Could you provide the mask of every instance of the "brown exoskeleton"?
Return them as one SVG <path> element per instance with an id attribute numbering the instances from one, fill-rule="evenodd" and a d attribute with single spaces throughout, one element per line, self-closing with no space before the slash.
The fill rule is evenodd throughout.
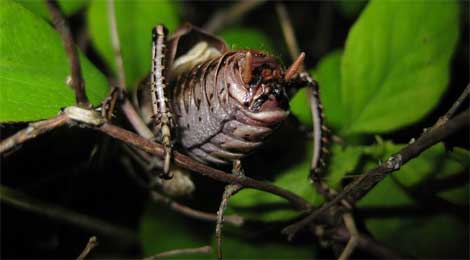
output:
<path id="1" fill-rule="evenodd" d="M 241 159 L 263 143 L 266 137 L 272 133 L 289 114 L 289 99 L 300 87 L 309 86 L 312 90 L 311 103 L 314 125 L 313 129 L 315 142 L 312 169 L 320 169 L 323 163 L 322 154 L 322 145 L 326 140 L 324 130 L 322 108 L 319 98 L 318 85 L 306 72 L 302 72 L 301 67 L 305 56 L 303 52 L 288 69 L 284 69 L 275 57 L 262 51 L 250 49 L 244 50 L 230 50 L 222 40 L 187 23 L 167 39 L 166 30 L 163 25 L 156 26 L 153 31 L 152 68 L 149 84 L 143 84 L 148 88 L 140 92 L 139 101 L 143 117 L 147 123 L 155 122 L 154 132 L 165 147 L 165 160 L 163 164 L 164 177 L 169 175 L 170 169 L 171 150 L 174 145 L 184 150 L 192 157 L 202 162 L 212 164 L 227 164 Z"/>

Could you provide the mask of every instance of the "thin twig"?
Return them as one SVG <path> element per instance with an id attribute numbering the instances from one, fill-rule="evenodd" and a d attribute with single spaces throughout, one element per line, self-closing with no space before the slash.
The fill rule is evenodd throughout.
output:
<path id="1" fill-rule="evenodd" d="M 282 232 L 288 235 L 290 239 L 300 230 L 322 214 L 328 209 L 337 204 L 343 199 L 352 205 L 366 194 L 379 182 L 385 178 L 388 174 L 398 170 L 408 161 L 416 157 L 435 144 L 445 139 L 465 127 L 468 127 L 470 114 L 468 109 L 443 125 L 433 128 L 421 136 L 413 143 L 400 150 L 400 152 L 392 156 L 384 163 L 360 176 L 354 181 L 345 187 L 343 191 L 330 201 L 324 204 L 318 209 L 314 211 L 304 219 L 285 228 Z"/>
<path id="2" fill-rule="evenodd" d="M 445 115 L 439 118 L 435 125 L 439 126 L 445 123 L 451 118 L 452 118 L 455 113 L 460 106 L 461 106 L 464 101 L 470 94 L 470 84 L 468 84 L 464 90 Z"/>
<path id="3" fill-rule="evenodd" d="M 281 2 L 277 2 L 275 6 L 276 6 L 276 11 L 279 18 L 286 43 L 292 60 L 294 60 L 300 55 L 300 51 L 295 35 L 291 21 L 289 17 L 286 9 L 283 3 Z"/>
<path id="4" fill-rule="evenodd" d="M 62 12 L 56 0 L 46 0 L 46 2 L 52 17 L 52 21 L 55 27 L 59 32 L 61 36 L 70 64 L 71 68 L 71 85 L 75 92 L 76 100 L 78 106 L 87 108 L 91 106 L 86 94 L 85 89 L 85 84 L 83 80 L 81 72 L 80 63 L 77 50 L 74 44 L 73 38 L 69 28 Z"/>
<path id="5" fill-rule="evenodd" d="M 114 0 L 107 0 L 107 10 L 109 29 L 111 33 L 111 41 L 113 48 L 116 67 L 116 71 L 118 80 L 118 88 L 120 88 L 122 92 L 126 92 L 126 82 L 124 65 L 122 53 L 120 45 L 119 35 L 117 25 L 115 6 Z M 139 115 L 136 111 L 134 107 L 129 100 L 125 98 L 121 105 L 121 109 L 135 130 L 142 136 L 149 139 L 153 139 L 154 137 L 152 131 L 148 128 Z"/>
<path id="6" fill-rule="evenodd" d="M 217 258 L 220 260 L 222 259 L 222 231 L 224 220 L 224 213 L 226 208 L 228 204 L 229 199 L 235 194 L 243 188 L 240 184 L 230 184 L 225 187 L 220 205 L 219 204 L 219 209 L 217 213 L 217 219 L 216 230 L 215 234 L 217 245 Z M 240 161 L 236 160 L 233 165 L 232 173 L 236 176 L 240 177 L 245 176 Z"/>
<path id="7" fill-rule="evenodd" d="M 350 256 L 354 251 L 358 244 L 359 233 L 356 227 L 355 223 L 354 218 L 350 212 L 343 214 L 343 220 L 346 227 L 349 232 L 350 236 L 350 238 L 338 259 L 339 260 L 345 260 L 349 258 Z"/>
<path id="8" fill-rule="evenodd" d="M 357 241 L 357 247 L 363 251 L 368 253 L 372 256 L 381 259 L 406 259 L 398 253 L 382 244 L 381 243 L 366 236 L 359 234 Z M 330 239 L 338 242 L 345 243 L 349 242 L 351 238 L 351 233 L 344 227 L 336 228 L 333 232 L 329 237 Z"/>
<path id="9" fill-rule="evenodd" d="M 121 108 L 126 117 L 129 121 L 138 134 L 145 138 L 150 139 L 155 139 L 155 137 L 153 133 L 147 126 L 128 99 L 126 98 L 123 103 L 122 102 Z"/>
<path id="10" fill-rule="evenodd" d="M 98 244 L 96 236 L 92 236 L 88 241 L 87 245 L 85 247 L 81 253 L 77 258 L 77 260 L 81 260 L 85 259 L 85 258 Z"/>
<path id="11" fill-rule="evenodd" d="M 217 216 L 216 214 L 200 211 L 179 203 L 172 199 L 156 191 L 150 190 L 150 197 L 153 201 L 158 203 L 162 203 L 170 207 L 174 211 L 186 216 L 196 219 L 205 221 L 216 222 L 217 220 Z M 121 160 L 123 164 L 126 168 L 129 174 L 136 182 L 140 187 L 144 189 L 148 189 L 149 185 L 145 183 L 145 181 L 138 177 L 137 174 L 128 157 L 123 156 Z M 226 222 L 236 226 L 240 226 L 244 223 L 244 219 L 238 215 L 230 215 L 225 217 Z M 136 159 L 139 160 L 143 160 L 139 163 L 144 164 L 143 159 L 136 155 L 134 151 L 130 150 L 130 148 L 125 145 L 123 146 L 128 149 L 128 153 Z"/>
<path id="12" fill-rule="evenodd" d="M 163 203 L 167 204 L 173 210 L 186 216 L 205 221 L 216 222 L 217 220 L 217 215 L 212 213 L 204 212 L 194 209 L 179 203 L 175 201 L 170 198 L 164 196 L 158 192 L 152 191 L 151 196 L 152 200 Z M 241 226 L 244 221 L 242 217 L 238 215 L 230 215 L 225 217 L 225 221 L 233 225 L 237 226 Z"/>
<path id="13" fill-rule="evenodd" d="M 108 237 L 115 238 L 119 238 L 118 240 L 128 244 L 136 244 L 138 240 L 134 232 L 125 228 L 115 226 L 101 220 L 72 211 L 58 206 L 45 203 L 20 192 L 11 189 L 0 184 L 0 200 L 3 202 L 20 209 L 36 213 L 49 218 L 64 222 L 98 232 Z"/>
<path id="14" fill-rule="evenodd" d="M 116 67 L 118 82 L 118 87 L 124 90 L 126 85 L 124 65 L 121 51 L 119 37 L 115 12 L 115 7 L 114 0 L 107 0 L 107 12 L 109 29 L 111 37 L 111 41 L 114 53 L 115 59 Z"/>
<path id="15" fill-rule="evenodd" d="M 52 130 L 68 123 L 68 115 L 61 113 L 57 116 L 46 120 L 31 123 L 24 129 L 16 133 L 8 138 L 1 141 L 0 144 L 0 155 L 23 143 L 38 136 L 43 134 Z"/>
<path id="16" fill-rule="evenodd" d="M 143 259 L 146 260 L 151 260 L 158 259 L 164 257 L 174 256 L 178 255 L 197 254 L 208 254 L 212 251 L 210 246 L 202 246 L 204 247 L 194 248 L 180 249 L 176 249 L 160 253 L 156 255 L 145 258 Z"/>
<path id="17" fill-rule="evenodd" d="M 215 33 L 233 23 L 237 21 L 241 17 L 258 6 L 267 1 L 265 0 L 244 0 L 237 3 L 225 10 L 222 10 L 218 12 L 203 26 L 204 30 L 211 33 Z"/>

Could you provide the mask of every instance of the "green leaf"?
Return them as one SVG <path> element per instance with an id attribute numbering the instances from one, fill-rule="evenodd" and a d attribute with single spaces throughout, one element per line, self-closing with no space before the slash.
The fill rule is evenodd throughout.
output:
<path id="1" fill-rule="evenodd" d="M 139 79 L 149 73 L 151 64 L 151 32 L 153 27 L 158 24 L 163 24 L 168 28 L 170 32 L 175 30 L 179 22 L 178 14 L 175 5 L 170 1 L 161 0 L 159 1 L 152 1 L 139 0 L 135 1 L 117 1 L 115 4 L 117 25 L 124 65 L 127 87 L 132 88 Z M 112 65 L 112 69 L 115 70 L 114 54 L 111 42 L 108 20 L 106 1 L 93 1 L 88 11 L 88 26 L 91 36 L 92 42 L 107 63 Z"/>
<path id="2" fill-rule="evenodd" d="M 341 88 L 341 77 L 340 68 L 342 51 L 338 50 L 326 55 L 319 63 L 313 72 L 315 79 L 320 83 L 320 95 L 323 106 L 327 124 L 337 128 L 344 124 L 347 113 L 345 113 L 342 105 Z"/>
<path id="3" fill-rule="evenodd" d="M 291 113 L 304 125 L 311 128 L 313 126 L 312 115 L 310 108 L 308 93 L 307 88 L 303 88 L 299 90 L 298 90 L 296 94 L 292 97 L 289 103 Z"/>
<path id="4" fill-rule="evenodd" d="M 75 104 L 75 96 L 73 90 L 66 83 L 66 78 L 70 74 L 69 63 L 59 34 L 46 22 L 17 3 L 7 0 L 1 0 L 0 17 L 0 83 L 1 87 L 0 98 L 0 122 L 11 122 L 39 120 L 51 117 L 57 114 L 61 108 Z M 82 70 L 86 85 L 86 91 L 91 102 L 96 105 L 105 97 L 108 91 L 108 84 L 106 79 L 84 56 L 80 55 Z"/>
<path id="5" fill-rule="evenodd" d="M 148 257 L 163 252 L 176 249 L 187 248 L 195 248 L 204 246 L 210 244 L 212 232 L 212 229 L 205 229 L 201 230 L 201 225 L 197 226 L 189 224 L 188 219 L 176 213 L 165 207 L 155 208 L 157 207 L 153 203 L 148 205 L 147 209 L 142 217 L 139 229 L 139 236 L 142 243 L 143 256 Z M 167 257 L 164 259 L 208 259 L 208 254 L 188 254 L 186 255 L 180 255 L 172 257 Z"/>
<path id="6" fill-rule="evenodd" d="M 50 20 L 50 15 L 47 7 L 45 1 L 35 0 L 14 0 L 19 3 L 32 12 L 40 16 Z M 89 3 L 89 0 L 59 0 L 58 2 L 61 9 L 66 15 L 71 15 L 78 11 Z"/>
<path id="7" fill-rule="evenodd" d="M 354 173 L 353 171 L 356 167 L 360 160 L 361 156 L 363 153 L 363 148 L 358 146 L 350 146 L 343 148 L 339 145 L 334 145 L 330 148 L 331 152 L 331 158 L 328 163 L 329 167 L 327 176 L 327 183 L 330 187 L 337 188 L 340 186 L 341 182 L 345 175 L 352 173 L 356 175 L 361 173 Z"/>
<path id="8" fill-rule="evenodd" d="M 464 165 L 447 153 L 442 145 L 435 145 L 416 158 L 408 162 L 398 171 L 387 177 L 382 181 L 357 204 L 362 209 L 372 207 L 371 214 L 377 213 L 377 217 L 370 216 L 365 222 L 368 229 L 374 237 L 386 244 L 392 245 L 406 255 L 422 258 L 435 258 L 439 257 L 454 258 L 463 258 L 466 251 L 468 227 L 457 217 L 451 214 L 439 214 L 438 206 L 430 205 L 432 212 L 424 214 L 409 213 L 405 211 L 398 216 L 378 214 L 382 209 L 388 212 L 400 212 L 400 208 L 414 209 L 418 212 L 423 211 L 421 201 L 411 192 L 417 187 L 424 185 L 427 196 L 440 196 L 444 198 L 449 197 L 449 201 L 469 206 L 468 183 L 462 183 L 457 192 L 443 196 L 437 194 L 427 183 L 432 180 L 438 181 L 445 177 L 463 173 Z M 371 154 L 383 154 L 383 160 L 392 154 L 398 152 L 403 145 L 398 145 L 387 142 L 378 144 L 376 148 L 368 149 Z M 377 163 L 369 162 L 366 168 L 376 167 Z M 425 195 L 422 190 L 416 190 L 421 196 Z M 429 244 L 440 245 L 430 248 Z"/>
<path id="9" fill-rule="evenodd" d="M 269 37 L 260 31 L 250 28 L 234 27 L 229 29 L 222 31 L 219 36 L 227 43 L 230 48 L 235 49 L 254 49 L 263 50 L 273 54 L 274 50 L 272 41 Z"/>
<path id="10" fill-rule="evenodd" d="M 424 117 L 437 103 L 445 90 L 449 80 L 449 63 L 458 38 L 458 5 L 453 1 L 412 2 L 390 1 L 371 1 L 352 28 L 347 39 L 341 66 L 341 84 L 344 109 L 347 113 L 347 123 L 341 131 L 346 134 L 357 133 L 376 133 L 387 132 L 410 124 Z"/>
<path id="11" fill-rule="evenodd" d="M 371 230 L 374 238 L 396 249 L 405 255 L 425 259 L 468 259 L 468 226 L 455 216 L 444 214 L 437 215 L 411 217 L 403 216 L 397 217 L 373 218 L 366 221 L 366 227 Z"/>

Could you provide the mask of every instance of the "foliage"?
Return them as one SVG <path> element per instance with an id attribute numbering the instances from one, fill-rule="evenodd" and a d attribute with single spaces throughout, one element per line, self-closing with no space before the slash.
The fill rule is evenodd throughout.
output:
<path id="1" fill-rule="evenodd" d="M 376 136 L 375 142 L 364 142 L 376 134 L 386 134 L 420 121 L 434 109 L 448 86 L 450 62 L 458 39 L 458 18 L 459 6 L 454 2 L 430 2 L 370 1 L 364 8 L 348 34 L 344 48 L 326 54 L 310 72 L 320 82 L 320 93 L 325 109 L 326 121 L 344 140 L 360 140 L 346 147 L 335 144 L 331 147 L 332 155 L 325 178 L 330 185 L 338 189 L 350 178 L 364 172 L 398 151 L 403 145 Z M 59 36 L 47 22 L 48 16 L 43 5 L 35 2 L 0 0 L 0 84 L 0 122 L 32 121 L 54 116 L 61 108 L 75 103 L 73 92 L 65 83 L 68 73 L 68 62 Z M 388 216 L 384 218 L 373 216 L 365 217 L 365 225 L 375 238 L 396 247 L 405 254 L 418 257 L 460 257 L 461 244 L 453 241 L 465 241 L 464 232 L 468 227 L 462 220 L 447 212 L 431 212 L 425 215 Z M 435 146 L 383 181 L 358 204 L 359 210 L 401 208 L 420 210 L 429 209 L 415 192 L 421 185 L 462 173 L 468 166 L 469 152 L 459 149 L 447 153 L 443 146 Z M 124 62 L 127 88 L 131 89 L 150 70 L 150 31 L 155 24 L 163 23 L 173 32 L 180 23 L 180 6 L 170 1 L 142 1 L 120 1 L 116 3 L 117 22 Z M 149 206 L 140 223 L 140 234 L 144 253 L 148 255 L 176 248 L 195 247 L 213 243 L 213 229 L 182 224 L 184 219 L 167 210 L 158 210 Z M 245 188 L 231 199 L 228 209 L 252 221 L 267 223 L 291 220 L 299 215 L 298 211 L 283 206 L 284 200 L 271 194 Z M 106 1 L 60 1 L 67 15 L 87 7 L 87 24 L 94 47 L 109 68 L 115 70 L 106 12 Z M 260 252 L 267 258 L 306 258 L 316 254 L 305 247 L 296 247 L 268 238 L 263 245 L 253 246 L 241 233 L 230 232 L 224 239 L 224 251 L 227 257 L 256 257 Z M 289 166 L 271 178 L 275 184 L 296 193 L 316 205 L 323 201 L 307 180 L 310 164 L 312 141 L 295 148 L 306 155 L 304 160 Z M 264 49 L 275 54 L 282 53 L 268 36 L 254 28 L 238 25 L 223 31 L 219 34 L 231 47 Z M 96 106 L 108 92 L 106 78 L 85 56 L 80 55 L 88 96 Z M 450 190 L 438 191 L 430 196 L 448 205 L 468 205 L 468 184 Z M 290 102 L 292 113 L 309 129 L 312 125 L 306 90 L 301 90 Z M 338 6 L 347 17 L 355 17 L 364 6 L 364 2 L 341 1 Z M 440 244 L 431 249 L 429 244 Z"/>
<path id="2" fill-rule="evenodd" d="M 169 30 L 174 31 L 179 23 L 178 13 L 176 7 L 169 1 L 117 1 L 115 7 L 118 31 L 124 65 L 127 87 L 132 88 L 138 80 L 150 71 L 151 33 L 153 26 L 160 23 L 165 24 Z M 114 55 L 110 39 L 110 35 L 106 5 L 106 1 L 93 1 L 90 6 L 88 12 L 88 24 L 92 41 L 107 63 L 112 65 L 113 70 L 115 70 Z"/>
<path id="3" fill-rule="evenodd" d="M 61 108 L 75 103 L 74 92 L 66 83 L 69 72 L 68 62 L 60 36 L 50 25 L 18 4 L 7 0 L 2 0 L 0 11 L 0 77 L 1 81 L 0 110 L 0 122 L 29 121 L 48 118 L 56 115 Z M 106 78 L 84 56 L 80 55 L 82 69 L 87 88 L 86 89 L 88 95 L 93 104 L 99 104 L 108 92 Z"/>

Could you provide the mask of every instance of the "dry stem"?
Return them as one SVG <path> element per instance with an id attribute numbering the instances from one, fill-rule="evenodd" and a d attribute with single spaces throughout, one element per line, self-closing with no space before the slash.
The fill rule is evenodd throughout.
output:
<path id="1" fill-rule="evenodd" d="M 124 64 L 121 51 L 118 31 L 117 26 L 115 11 L 115 7 L 114 0 L 107 0 L 107 11 L 109 28 L 111 35 L 111 41 L 114 53 L 118 79 L 118 87 L 124 90 L 126 85 L 125 78 Z"/>
<path id="2" fill-rule="evenodd" d="M 217 215 L 212 213 L 204 212 L 194 209 L 179 203 L 152 190 L 151 195 L 153 200 L 158 202 L 162 202 L 166 204 L 175 211 L 187 216 L 197 219 L 206 221 L 217 222 Z M 236 226 L 241 226 L 244 221 L 242 217 L 238 215 L 230 215 L 224 217 L 224 221 Z"/>
<path id="3" fill-rule="evenodd" d="M 279 18 L 286 43 L 292 60 L 294 60 L 299 56 L 300 52 L 300 51 L 295 35 L 291 21 L 289 17 L 286 9 L 283 3 L 282 2 L 278 2 L 277 4 L 276 2 L 276 11 Z"/>
<path id="4" fill-rule="evenodd" d="M 159 258 L 172 256 L 190 254 L 208 254 L 212 251 L 210 246 L 204 246 L 202 247 L 196 248 L 176 249 L 160 253 L 156 255 L 145 258 L 143 259 L 146 260 L 150 260 L 159 259 Z"/>
<path id="5" fill-rule="evenodd" d="M 77 258 L 77 260 L 81 260 L 85 259 L 85 258 L 91 251 L 92 250 L 98 245 L 97 239 L 95 236 L 91 236 L 87 244 L 81 253 Z"/>
<path id="6" fill-rule="evenodd" d="M 206 32 L 214 33 L 236 21 L 245 14 L 251 10 L 267 1 L 265 0 L 244 0 L 234 4 L 234 5 L 227 9 L 217 12 L 203 27 Z"/>
<path id="7" fill-rule="evenodd" d="M 59 32 L 63 41 L 67 56 L 68 56 L 71 68 L 71 85 L 75 92 L 76 100 L 78 106 L 83 107 L 91 107 L 85 91 L 85 85 L 83 81 L 79 59 L 77 51 L 70 31 L 66 21 L 62 12 L 59 7 L 57 1 L 51 0 L 47 0 L 46 2 L 52 17 L 52 21 L 55 27 Z"/>
<path id="8" fill-rule="evenodd" d="M 0 143 L 0 155 L 27 141 L 54 129 L 66 124 L 68 121 L 68 116 L 62 113 L 61 112 L 58 116 L 45 120 L 29 124 L 29 126 L 6 139 L 2 140 Z"/>

